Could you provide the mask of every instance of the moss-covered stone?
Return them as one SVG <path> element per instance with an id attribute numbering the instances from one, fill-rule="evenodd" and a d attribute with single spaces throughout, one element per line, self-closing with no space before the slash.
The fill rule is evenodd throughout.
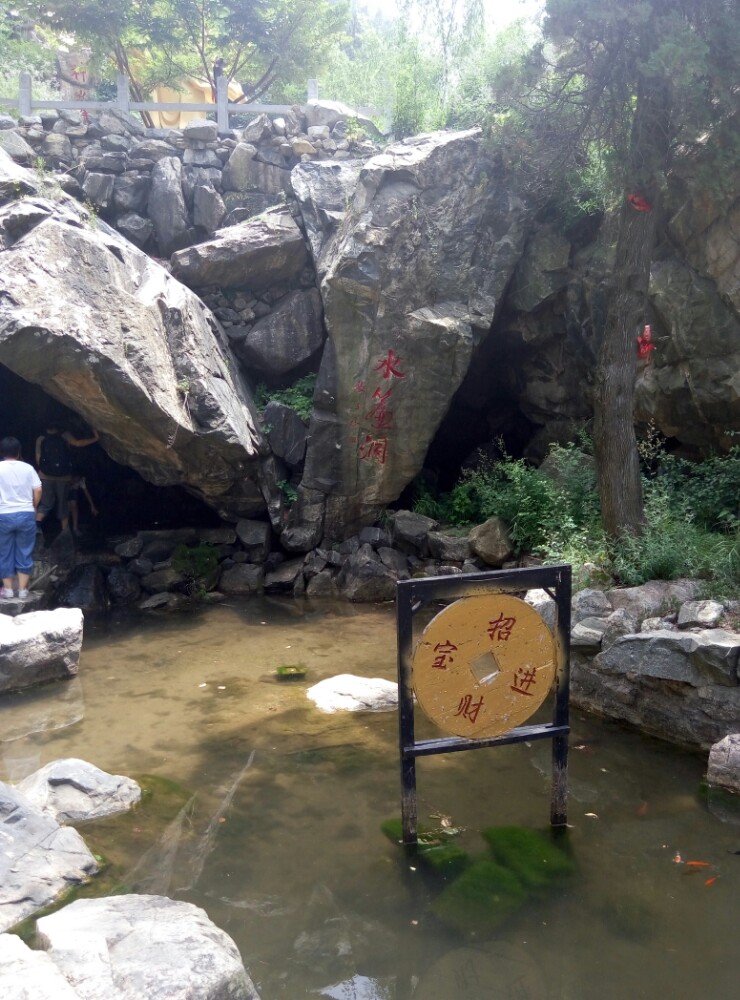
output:
<path id="1" fill-rule="evenodd" d="M 454 877 L 462 873 L 469 864 L 470 860 L 468 853 L 456 843 L 450 842 L 439 845 L 420 846 L 417 853 L 419 860 L 433 871 L 446 877 Z"/>
<path id="2" fill-rule="evenodd" d="M 432 912 L 444 923 L 462 933 L 488 937 L 514 912 L 523 904 L 528 894 L 525 888 L 514 873 L 488 858 L 482 858 L 475 861 L 453 882 L 446 887 L 432 905 Z"/>
<path id="3" fill-rule="evenodd" d="M 494 859 L 501 865 L 515 874 L 523 884 L 531 889 L 539 889 L 572 873 L 575 867 L 573 859 L 562 849 L 554 843 L 550 834 L 522 827 L 491 827 L 483 830 L 482 835 L 488 844 Z"/>

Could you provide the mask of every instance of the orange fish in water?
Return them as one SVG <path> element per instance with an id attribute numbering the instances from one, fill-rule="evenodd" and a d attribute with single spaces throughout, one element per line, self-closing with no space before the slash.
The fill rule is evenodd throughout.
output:
<path id="1" fill-rule="evenodd" d="M 700 861 L 687 861 L 686 864 L 688 867 L 701 868 L 707 867 L 711 867 L 711 864 L 706 862 Z"/>
<path id="2" fill-rule="evenodd" d="M 676 852 L 673 857 L 672 859 L 674 863 L 679 864 L 683 863 L 683 860 L 679 852 Z"/>
<path id="3" fill-rule="evenodd" d="M 717 880 L 717 876 L 715 876 L 705 881 L 705 886 L 708 886 L 714 884 Z"/>

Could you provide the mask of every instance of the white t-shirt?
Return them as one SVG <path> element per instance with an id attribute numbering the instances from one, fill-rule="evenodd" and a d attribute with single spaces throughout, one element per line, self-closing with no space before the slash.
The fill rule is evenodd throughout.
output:
<path id="1" fill-rule="evenodd" d="M 41 487 L 41 482 L 35 469 L 24 461 L 3 459 L 0 463 L 0 514 L 34 511 L 33 498 L 33 490 Z"/>

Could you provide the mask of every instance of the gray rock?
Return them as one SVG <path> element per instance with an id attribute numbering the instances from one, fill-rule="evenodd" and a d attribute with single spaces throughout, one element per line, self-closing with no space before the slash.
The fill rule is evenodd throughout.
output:
<path id="1" fill-rule="evenodd" d="M 117 227 L 123 236 L 137 247 L 144 247 L 154 232 L 154 227 L 151 221 L 140 216 L 135 213 L 129 213 L 124 216 L 120 217 L 117 222 Z"/>
<path id="2" fill-rule="evenodd" d="M 38 184 L 33 174 L 16 163 L 4 149 L 0 148 L 0 202 L 17 199 L 23 195 L 33 194 L 38 190 Z"/>
<path id="3" fill-rule="evenodd" d="M 268 449 L 256 426 L 256 413 L 226 347 L 218 339 L 216 322 L 200 301 L 153 261 L 101 222 L 95 230 L 80 225 L 78 208 L 49 203 L 49 218 L 18 242 L 0 252 L 0 364 L 52 394 L 101 432 L 102 445 L 115 461 L 134 467 L 147 481 L 160 485 L 183 485 L 228 516 L 251 516 L 265 509 L 262 478 L 268 473 L 259 462 L 259 452 Z M 86 260 L 84 282 L 68 262 Z"/>
<path id="4" fill-rule="evenodd" d="M 49 905 L 73 885 L 88 880 L 97 870 L 97 864 L 78 833 L 74 829 L 61 827 L 55 820 L 34 810 L 20 792 L 0 782 L 0 828 L 3 844 L 0 854 L 0 931 L 13 927 L 22 920 Z"/>
<path id="5" fill-rule="evenodd" d="M 376 712 L 396 710 L 398 698 L 398 687 L 396 683 L 384 679 L 359 677 L 351 674 L 343 674 L 323 680 L 307 690 L 307 697 L 314 702 L 319 710 L 328 713 L 343 711 L 355 712 L 362 711 Z"/>
<path id="6" fill-rule="evenodd" d="M 152 222 L 161 253 L 165 256 L 169 256 L 188 241 L 189 237 L 190 222 L 184 198 L 182 184 L 182 165 L 179 159 L 174 157 L 160 159 L 153 167 L 148 205 L 148 215 Z"/>
<path id="7" fill-rule="evenodd" d="M 257 151 L 256 147 L 250 143 L 242 142 L 237 144 L 231 153 L 223 171 L 223 184 L 225 190 L 242 191 L 250 190 L 253 186 L 251 173 L 249 167 Z"/>
<path id="8" fill-rule="evenodd" d="M 557 615 L 557 607 L 555 601 L 543 589 L 534 589 L 527 592 L 525 596 L 525 601 L 535 609 L 551 631 L 555 630 Z"/>
<path id="9" fill-rule="evenodd" d="M 0 150 L 2 150 L 17 163 L 26 166 L 32 166 L 36 158 L 35 150 L 17 132 L 8 130 L 0 130 Z"/>
<path id="10" fill-rule="evenodd" d="M 508 298 L 509 305 L 515 309 L 525 312 L 532 312 L 565 286 L 568 280 L 569 272 L 570 244 L 568 240 L 549 226 L 542 226 L 529 239 L 522 259 L 517 266 Z"/>
<path id="11" fill-rule="evenodd" d="M 246 143 L 259 142 L 272 136 L 272 123 L 270 119 L 266 114 L 262 113 L 248 123 L 242 132 L 242 138 Z"/>
<path id="12" fill-rule="evenodd" d="M 308 429 L 305 423 L 291 407 L 275 401 L 270 401 L 265 408 L 263 415 L 263 423 L 267 439 L 274 454 L 289 466 L 294 467 L 300 465 L 304 458 L 306 449 Z"/>
<path id="13" fill-rule="evenodd" d="M 137 535 L 113 546 L 115 554 L 126 559 L 136 558 L 141 554 L 144 544 L 144 540 L 141 535 Z"/>
<path id="14" fill-rule="evenodd" d="M 618 608 L 608 616 L 602 637 L 602 651 L 610 648 L 617 640 L 623 636 L 638 632 L 638 626 L 637 619 L 626 610 L 622 608 Z"/>
<path id="15" fill-rule="evenodd" d="M 368 544 L 377 549 L 391 545 L 391 538 L 389 532 L 382 528 L 375 526 L 368 526 L 361 529 L 358 535 L 360 545 Z"/>
<path id="16" fill-rule="evenodd" d="M 691 600 L 695 597 L 700 585 L 698 581 L 686 580 L 676 580 L 672 581 L 652 581 L 636 587 L 626 588 L 613 588 L 605 593 L 613 609 L 624 608 L 639 620 L 661 614 L 677 608 L 683 603 Z"/>
<path id="17" fill-rule="evenodd" d="M 161 897 L 130 894 L 100 899 L 78 900 L 57 912 L 39 920 L 37 926 L 38 943 L 74 988 L 87 1000 L 252 1000 L 259 1000 L 256 990 L 245 970 L 235 944 L 228 935 L 213 924 L 203 910 L 191 904 Z"/>
<path id="18" fill-rule="evenodd" d="M 168 592 L 164 591 L 153 595 L 141 601 L 137 606 L 141 610 L 176 610 L 187 603 L 187 599 L 183 594 Z"/>
<path id="19" fill-rule="evenodd" d="M 224 525 L 223 527 L 198 529 L 198 540 L 201 544 L 220 545 L 232 546 L 236 541 L 237 537 L 236 527 Z"/>
<path id="20" fill-rule="evenodd" d="M 438 522 L 431 518 L 409 511 L 397 511 L 393 518 L 391 532 L 394 546 L 409 554 L 426 555 L 428 551 L 428 533 L 438 527 Z"/>
<path id="21" fill-rule="evenodd" d="M 141 799 L 141 787 L 132 779 L 119 775 L 111 775 L 83 760 L 69 758 L 55 761 L 46 765 L 23 780 L 16 788 L 34 809 L 50 817 L 63 826 L 125 812 Z"/>
<path id="22" fill-rule="evenodd" d="M 130 149 L 130 156 L 156 162 L 165 158 L 171 158 L 175 153 L 175 147 L 170 143 L 161 139 L 151 138 L 147 138 L 133 143 Z"/>
<path id="23" fill-rule="evenodd" d="M 639 677 L 651 677 L 666 681 L 675 681 L 698 688 L 711 684 L 734 687 L 738 682 L 737 668 L 740 655 L 740 635 L 719 629 L 691 633 L 662 631 L 654 633 L 642 633 L 623 636 L 596 658 L 595 663 L 599 670 L 619 674 L 634 674 Z"/>
<path id="24" fill-rule="evenodd" d="M 114 602 L 124 604 L 136 602 L 141 597 L 141 582 L 139 576 L 123 567 L 117 566 L 112 568 L 107 578 L 107 586 L 109 595 Z"/>
<path id="25" fill-rule="evenodd" d="M 193 224 L 205 230 L 211 235 L 218 229 L 222 222 L 226 213 L 226 209 L 222 198 L 211 186 L 196 185 L 193 192 Z"/>
<path id="26" fill-rule="evenodd" d="M 296 276 L 307 262 L 307 254 L 302 235 L 287 209 L 276 208 L 246 222 L 219 232 L 214 240 L 174 253 L 172 260 L 172 274 L 192 289 L 217 284 L 220 288 L 245 287 L 259 290 Z"/>
<path id="27" fill-rule="evenodd" d="M 217 123 L 206 119 L 193 119 L 184 125 L 182 131 L 183 136 L 187 142 L 213 142 L 217 140 L 218 136 L 218 128 Z"/>
<path id="28" fill-rule="evenodd" d="M 587 588 L 574 594 L 571 603 L 571 616 L 573 624 L 577 624 L 587 618 L 606 618 L 613 612 L 614 608 L 609 598 L 603 591 Z"/>
<path id="29" fill-rule="evenodd" d="M 252 562 L 261 563 L 266 559 L 271 547 L 271 530 L 269 522 L 245 519 L 241 519 L 237 523 L 235 528 L 237 536 Z"/>
<path id="30" fill-rule="evenodd" d="M 308 579 L 306 586 L 306 596 L 310 598 L 325 597 L 332 598 L 338 596 L 339 591 L 337 585 L 334 571 L 330 569 L 324 569 Z"/>
<path id="31" fill-rule="evenodd" d="M 266 573 L 264 583 L 264 590 L 267 592 L 286 592 L 293 591 L 295 583 L 302 574 L 304 560 L 302 557 L 297 559 L 287 560 L 271 571 Z"/>
<path id="32" fill-rule="evenodd" d="M 218 589 L 225 594 L 246 595 L 262 592 L 264 581 L 264 571 L 261 566 L 245 563 L 238 563 L 224 570 L 219 580 Z"/>
<path id="33" fill-rule="evenodd" d="M 513 545 L 506 525 L 499 517 L 492 517 L 482 524 L 476 526 L 469 532 L 468 539 L 472 552 L 482 560 L 488 566 L 499 568 L 510 558 L 513 552 Z"/>
<path id="34" fill-rule="evenodd" d="M 724 611 L 724 607 L 721 603 L 710 600 L 685 602 L 679 609 L 677 623 L 679 628 L 715 628 L 719 623 Z"/>
<path id="35" fill-rule="evenodd" d="M 88 201 L 97 208 L 107 208 L 112 204 L 114 191 L 115 178 L 110 174 L 106 174 L 94 172 L 88 172 L 85 176 L 82 186 L 83 193 Z"/>
<path id="36" fill-rule="evenodd" d="M 150 176 L 138 174 L 126 174 L 114 178 L 113 205 L 117 212 L 141 214 L 146 207 L 148 200 L 151 183 Z"/>
<path id="37" fill-rule="evenodd" d="M 349 161 L 338 163 L 331 161 L 300 163 L 290 174 L 291 187 L 301 207 L 301 213 L 315 263 L 321 272 L 321 252 L 337 229 L 346 213 L 357 183 L 362 165 L 362 161 Z"/>
<path id="38" fill-rule="evenodd" d="M 287 551 L 296 552 L 306 552 L 318 545 L 323 537 L 326 497 L 319 491 L 306 489 L 301 485 L 297 491 L 297 498 L 289 512 L 287 526 L 280 536 L 281 544 Z"/>
<path id="39" fill-rule="evenodd" d="M 707 775 L 708 784 L 721 786 L 735 792 L 740 792 L 740 733 L 731 733 L 712 746 L 709 756 Z"/>
<path id="40" fill-rule="evenodd" d="M 600 650 L 602 642 L 603 629 L 589 627 L 589 626 L 582 622 L 574 625 L 571 631 L 571 648 L 589 651 Z"/>
<path id="41" fill-rule="evenodd" d="M 283 376 L 295 369 L 305 365 L 322 347 L 325 337 L 322 319 L 321 300 L 317 289 L 297 290 L 286 295 L 269 315 L 255 323 L 244 339 L 236 344 L 236 352 L 247 368 L 276 377 Z"/>
<path id="42" fill-rule="evenodd" d="M 57 133 L 47 133 L 44 138 L 40 150 L 41 154 L 51 167 L 62 167 L 71 164 L 74 158 L 72 145 L 69 138 L 66 135 Z"/>
<path id="43" fill-rule="evenodd" d="M 151 573 L 141 578 L 141 585 L 148 593 L 159 593 L 163 591 L 170 591 L 175 590 L 184 583 L 184 576 L 172 567 L 170 566 L 165 568 L 157 569 Z"/>
<path id="44" fill-rule="evenodd" d="M 58 609 L 54 611 L 36 611 L 14 617 L 0 615 L 0 692 L 17 690 L 43 682 L 73 677 L 77 673 L 83 632 L 83 617 L 80 609 Z"/>
<path id="45" fill-rule="evenodd" d="M 378 559 L 374 558 L 374 553 L 367 546 L 350 556 L 341 569 L 337 577 L 337 584 L 342 595 L 347 599 L 354 602 L 376 602 L 391 601 L 395 599 L 397 577 L 395 571 L 386 566 Z"/>
<path id="46" fill-rule="evenodd" d="M 381 545 L 378 549 L 378 554 L 380 561 L 396 575 L 398 579 L 406 579 L 409 577 L 408 566 L 408 561 L 406 555 L 393 548 Z"/>
<path id="47" fill-rule="evenodd" d="M 429 532 L 427 538 L 430 555 L 434 558 L 447 562 L 463 562 L 471 556 L 471 545 L 468 537 L 437 532 Z"/>
<path id="48" fill-rule="evenodd" d="M 81 996 L 68 982 L 48 955 L 30 948 L 15 934 L 0 934 L 0 994 L 4 1000 L 81 1000 Z"/>

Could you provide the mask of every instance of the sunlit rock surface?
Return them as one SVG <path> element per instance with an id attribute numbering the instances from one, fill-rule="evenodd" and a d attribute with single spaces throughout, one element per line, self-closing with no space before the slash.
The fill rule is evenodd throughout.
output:
<path id="1" fill-rule="evenodd" d="M 18 790 L 35 809 L 51 817 L 61 824 L 70 824 L 125 812 L 141 799 L 141 788 L 133 779 L 120 775 L 112 775 L 83 760 L 72 757 L 51 762 L 23 780 L 18 786 Z"/>
<path id="2" fill-rule="evenodd" d="M 80 900 L 37 922 L 38 942 L 80 997 L 90 1000 L 251 1000 L 260 1000 L 257 992 L 242 963 L 238 950 L 230 937 L 211 922 L 203 910 L 189 903 L 171 900 L 160 896 L 127 895 L 108 898 Z"/>
<path id="3" fill-rule="evenodd" d="M 17 690 L 47 681 L 71 678 L 77 673 L 83 633 L 83 615 L 79 609 L 65 608 L 52 611 L 37 611 L 12 617 L 0 614 L 0 692 Z"/>
<path id="4" fill-rule="evenodd" d="M 12 201 L 0 208 L 0 363 L 80 414 L 100 433 L 102 446 L 117 461 L 131 466 L 156 485 L 183 485 L 212 506 L 233 516 L 254 514 L 265 508 L 264 494 L 271 488 L 263 482 L 260 454 L 269 450 L 257 427 L 253 406 L 216 321 L 198 298 L 149 258 L 104 224 L 85 221 L 86 212 L 71 202 L 57 203 L 36 198 L 33 202 Z"/>

